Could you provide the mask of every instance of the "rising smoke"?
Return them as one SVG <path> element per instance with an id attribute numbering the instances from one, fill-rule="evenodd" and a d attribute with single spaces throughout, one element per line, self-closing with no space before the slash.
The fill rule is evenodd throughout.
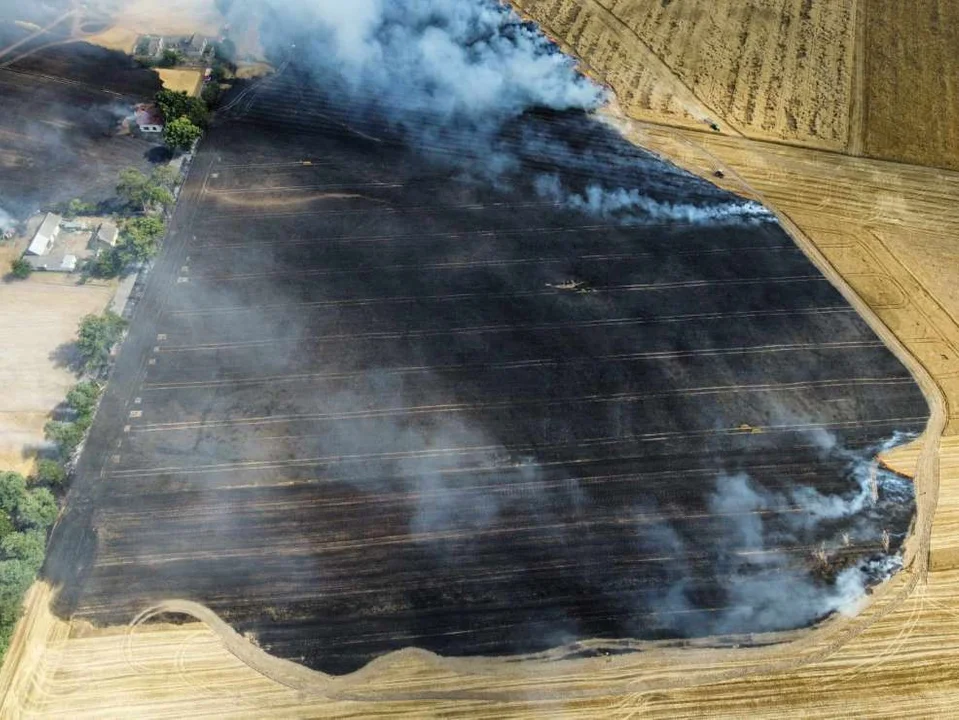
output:
<path id="1" fill-rule="evenodd" d="M 455 164 L 465 176 L 512 185 L 531 180 L 539 197 L 570 209 L 632 223 L 651 221 L 677 221 L 701 224 L 753 224 L 773 219 L 761 205 L 713 193 L 681 203 L 665 201 L 693 179 L 689 174 L 640 152 L 630 159 L 635 166 L 655 164 L 655 172 L 640 173 L 635 186 L 606 185 L 610 158 L 593 156 L 568 138 L 548 130 L 560 116 L 580 115 L 596 109 L 607 99 L 607 91 L 578 72 L 574 63 L 533 26 L 524 22 L 509 6 L 493 0 L 366 0 L 345 4 L 334 0 L 277 4 L 277 0 L 265 0 L 270 11 L 237 1 L 230 12 L 235 22 L 267 16 L 265 35 L 279 65 L 291 61 L 309 67 L 319 86 L 329 89 L 335 98 L 329 111 L 365 134 L 388 125 L 422 151 Z M 536 158 L 549 158 L 575 172 L 583 187 L 565 186 L 557 175 L 547 172 L 518 179 L 523 167 Z M 535 123 L 516 123 L 521 118 L 546 111 L 552 115 Z"/>

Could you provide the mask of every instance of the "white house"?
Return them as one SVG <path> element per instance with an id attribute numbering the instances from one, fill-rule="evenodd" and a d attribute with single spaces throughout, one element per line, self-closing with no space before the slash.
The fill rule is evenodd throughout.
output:
<path id="1" fill-rule="evenodd" d="M 26 252 L 27 255 L 41 256 L 48 252 L 52 246 L 59 232 L 62 219 L 60 216 L 52 213 L 47 213 L 36 232 Z"/>
<path id="2" fill-rule="evenodd" d="M 164 127 L 164 121 L 161 114 L 155 105 L 151 104 L 139 104 L 134 107 L 136 123 L 141 132 L 148 133 L 158 133 L 163 131 Z"/>

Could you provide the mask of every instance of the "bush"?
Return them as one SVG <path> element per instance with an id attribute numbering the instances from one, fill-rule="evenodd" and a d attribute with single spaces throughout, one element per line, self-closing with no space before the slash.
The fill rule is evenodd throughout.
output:
<path id="1" fill-rule="evenodd" d="M 74 422 L 50 421 L 44 425 L 45 437 L 58 446 L 60 456 L 65 460 L 70 458 L 83 439 L 86 428 L 82 425 Z"/>
<path id="2" fill-rule="evenodd" d="M 11 274 L 18 279 L 25 279 L 29 277 L 33 271 L 32 266 L 22 257 L 11 262 Z"/>
<path id="3" fill-rule="evenodd" d="M 174 198 L 170 190 L 175 182 L 176 174 L 174 170 L 166 166 L 160 166 L 148 177 L 135 168 L 127 168 L 121 171 L 116 189 L 117 194 L 125 203 L 146 213 L 172 205 Z"/>
<path id="4" fill-rule="evenodd" d="M 49 489 L 44 487 L 37 487 L 29 491 L 21 498 L 16 517 L 16 523 L 18 527 L 26 529 L 34 528 L 45 531 L 54 523 L 58 514 L 58 507 L 55 497 Z"/>
<path id="5" fill-rule="evenodd" d="M 83 381 L 75 386 L 67 395 L 66 400 L 69 405 L 74 409 L 79 417 L 91 418 L 95 409 L 101 393 L 101 388 L 95 381 Z"/>
<path id="6" fill-rule="evenodd" d="M 33 482 L 57 487 L 62 485 L 66 479 L 66 472 L 63 466 L 58 462 L 54 460 L 45 458 L 38 460 L 37 465 L 36 472 L 33 478 Z"/>
<path id="7" fill-rule="evenodd" d="M 111 349 L 120 339 L 127 322 L 114 313 L 108 311 L 101 315 L 87 315 L 81 321 L 78 333 L 77 346 L 84 363 L 85 369 L 92 374 L 100 372 L 107 366 Z"/>

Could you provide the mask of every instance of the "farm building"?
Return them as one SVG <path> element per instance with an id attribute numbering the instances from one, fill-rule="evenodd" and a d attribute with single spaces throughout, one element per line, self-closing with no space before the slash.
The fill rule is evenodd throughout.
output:
<path id="1" fill-rule="evenodd" d="M 97 243 L 112 248 L 116 246 L 118 235 L 118 227 L 112 223 L 104 222 L 99 227 L 95 236 Z"/>
<path id="2" fill-rule="evenodd" d="M 148 133 L 158 133 L 163 131 L 164 127 L 164 121 L 162 116 L 157 107 L 153 104 L 137 104 L 134 109 L 136 124 L 141 132 Z"/>
<path id="3" fill-rule="evenodd" d="M 26 255 L 31 256 L 41 256 L 48 252 L 53 245 L 56 238 L 59 233 L 60 227 L 61 217 L 53 213 L 47 213 L 37 230 L 31 242 L 26 251 Z"/>

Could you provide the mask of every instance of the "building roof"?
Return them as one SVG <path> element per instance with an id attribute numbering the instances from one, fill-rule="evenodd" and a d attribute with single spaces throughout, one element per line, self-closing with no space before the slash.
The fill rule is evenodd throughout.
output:
<path id="1" fill-rule="evenodd" d="M 118 237 L 118 227 L 112 223 L 106 222 L 102 222 L 97 231 L 96 239 L 112 247 L 115 247 Z"/>
<path id="2" fill-rule="evenodd" d="M 137 125 L 141 127 L 149 125 L 164 126 L 164 121 L 162 115 L 158 109 L 154 104 L 139 104 L 134 107 L 135 116 Z"/>
<path id="3" fill-rule="evenodd" d="M 208 40 L 204 35 L 194 34 L 184 41 L 184 45 L 188 52 L 199 53 L 203 53 L 208 44 Z"/>
<path id="4" fill-rule="evenodd" d="M 27 254 L 34 255 L 43 255 L 50 249 L 59 230 L 59 225 L 62 220 L 60 216 L 53 213 L 47 213 L 36 232 L 27 250 Z"/>

